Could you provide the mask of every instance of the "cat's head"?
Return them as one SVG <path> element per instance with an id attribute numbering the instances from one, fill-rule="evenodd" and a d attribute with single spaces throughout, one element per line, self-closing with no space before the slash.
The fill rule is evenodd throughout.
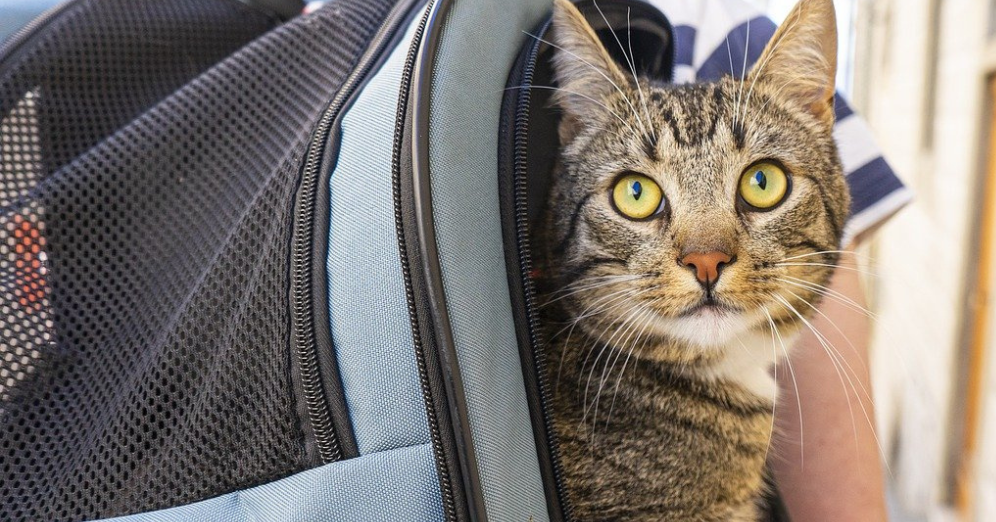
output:
<path id="1" fill-rule="evenodd" d="M 768 334 L 773 323 L 783 330 L 796 330 L 817 300 L 836 263 L 850 198 L 833 137 L 836 30 L 832 0 L 801 0 L 743 81 L 729 77 L 711 84 L 661 85 L 635 77 L 629 66 L 614 61 L 578 10 L 565 0 L 556 0 L 554 16 L 554 70 L 559 89 L 553 100 L 562 112 L 560 164 L 551 193 L 546 232 L 550 270 L 565 290 L 567 307 L 582 319 L 580 326 L 607 342 L 623 328 L 679 341 L 704 353 L 737 345 L 737 339 L 750 332 Z"/>

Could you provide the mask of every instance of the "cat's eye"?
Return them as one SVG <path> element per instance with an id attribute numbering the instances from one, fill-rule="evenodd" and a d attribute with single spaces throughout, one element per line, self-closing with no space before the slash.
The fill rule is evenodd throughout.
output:
<path id="1" fill-rule="evenodd" d="M 771 162 L 759 162 L 746 169 L 740 178 L 739 187 L 739 194 L 742 200 L 753 210 L 769 210 L 779 205 L 787 196 L 790 186 L 790 179 L 781 167 Z"/>
<path id="2" fill-rule="evenodd" d="M 617 180 L 612 193 L 613 202 L 617 210 L 628 218 L 636 220 L 645 219 L 660 213 L 664 208 L 665 203 L 662 190 L 653 180 L 644 175 L 636 173 L 627 173 Z"/>

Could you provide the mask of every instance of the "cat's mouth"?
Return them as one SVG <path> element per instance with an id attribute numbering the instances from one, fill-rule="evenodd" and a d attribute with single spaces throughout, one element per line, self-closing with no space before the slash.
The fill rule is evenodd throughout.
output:
<path id="1" fill-rule="evenodd" d="M 692 345 L 705 348 L 725 346 L 751 328 L 754 323 L 752 315 L 744 308 L 718 300 L 713 296 L 704 296 L 701 300 L 689 306 L 677 314 L 669 317 L 661 317 L 656 323 L 660 328 L 660 332 L 670 337 L 682 340 Z"/>
<path id="2" fill-rule="evenodd" d="M 736 307 L 716 300 L 714 296 L 711 295 L 704 298 L 699 302 L 687 308 L 678 314 L 678 317 L 689 317 L 711 315 L 721 315 L 744 312 L 742 308 Z"/>

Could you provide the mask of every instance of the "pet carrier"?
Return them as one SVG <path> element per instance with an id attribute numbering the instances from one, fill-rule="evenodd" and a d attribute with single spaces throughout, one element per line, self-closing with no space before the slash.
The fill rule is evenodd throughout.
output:
<path id="1" fill-rule="evenodd" d="M 547 93 L 527 86 L 550 82 L 543 36 L 549 0 L 333 0 L 311 13 L 286 17 L 301 6 L 277 0 L 247 4 L 232 0 L 71 0 L 36 20 L 0 48 L 0 520 L 257 521 L 562 520 L 570 517 L 559 487 L 556 441 L 552 441 L 545 406 L 546 381 L 532 303 L 527 228 L 534 197 L 556 152 L 555 114 L 546 106 Z M 660 12 L 637 0 L 602 0 L 605 17 L 590 18 L 602 33 L 632 25 L 615 36 L 633 41 L 641 69 L 666 81 L 672 66 L 671 28 Z"/>

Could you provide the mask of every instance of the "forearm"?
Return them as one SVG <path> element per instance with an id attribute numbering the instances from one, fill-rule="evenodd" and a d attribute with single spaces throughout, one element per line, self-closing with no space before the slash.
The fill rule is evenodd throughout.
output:
<path id="1" fill-rule="evenodd" d="M 795 380 L 790 377 L 787 364 L 779 365 L 778 379 L 781 389 L 776 412 L 776 433 L 771 464 L 784 501 L 793 520 L 806 522 L 851 520 L 858 521 L 886 521 L 883 478 L 879 447 L 876 440 L 868 358 L 868 317 L 838 299 L 826 298 L 819 307 L 823 315 L 816 314 L 810 322 L 824 337 L 825 349 L 814 333 L 808 331 L 799 339 L 790 357 Z M 852 270 L 839 270 L 830 285 L 831 289 L 864 307 L 858 274 Z"/>

